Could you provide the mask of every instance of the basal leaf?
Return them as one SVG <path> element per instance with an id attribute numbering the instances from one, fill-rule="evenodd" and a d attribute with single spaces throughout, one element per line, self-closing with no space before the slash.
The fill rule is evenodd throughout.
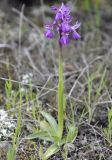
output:
<path id="1" fill-rule="evenodd" d="M 51 133 L 50 135 L 50 131 L 49 133 L 46 131 L 36 131 L 30 135 L 25 138 L 28 139 L 34 139 L 38 138 L 44 140 L 53 142 L 53 139 Z"/>
<path id="2" fill-rule="evenodd" d="M 55 133 L 57 133 L 58 126 L 56 121 L 54 117 L 53 117 L 49 114 L 43 111 L 41 113 L 43 116 L 48 122 L 52 128 Z"/>
<path id="3" fill-rule="evenodd" d="M 46 160 L 52 156 L 54 154 L 59 151 L 59 146 L 55 144 L 54 144 L 50 146 L 47 150 L 44 155 L 44 160 Z"/>

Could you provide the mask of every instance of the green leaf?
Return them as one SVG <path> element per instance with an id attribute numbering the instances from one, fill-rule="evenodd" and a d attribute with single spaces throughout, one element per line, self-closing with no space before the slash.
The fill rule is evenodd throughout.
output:
<path id="1" fill-rule="evenodd" d="M 45 120 L 44 120 L 39 122 L 39 127 L 40 125 L 41 130 L 45 131 L 49 131 L 50 133 L 51 127 L 47 121 Z"/>
<path id="2" fill-rule="evenodd" d="M 53 142 L 53 139 L 51 133 L 50 135 L 50 131 L 49 133 L 46 131 L 36 131 L 30 135 L 25 138 L 28 139 L 34 139 L 38 138 L 46 141 L 50 141 Z"/>
<path id="3" fill-rule="evenodd" d="M 70 125 L 69 127 L 69 131 L 68 132 L 66 141 L 72 143 L 73 143 L 76 138 L 78 132 L 78 128 L 73 125 Z"/>
<path id="4" fill-rule="evenodd" d="M 39 158 L 43 160 L 44 159 L 43 156 L 44 156 L 43 147 L 44 146 L 40 145 L 39 152 Z"/>
<path id="5" fill-rule="evenodd" d="M 15 160 L 16 156 L 16 151 L 13 146 L 10 146 L 8 150 L 7 156 L 7 160 Z"/>
<path id="6" fill-rule="evenodd" d="M 47 150 L 44 155 L 44 160 L 46 160 L 52 156 L 54 154 L 59 151 L 59 146 L 55 144 L 54 144 L 50 146 Z"/>
<path id="7" fill-rule="evenodd" d="M 57 134 L 58 125 L 57 124 L 56 120 L 49 114 L 43 111 L 40 113 L 42 114 L 45 119 L 46 117 L 46 119 L 49 123 L 55 133 Z"/>

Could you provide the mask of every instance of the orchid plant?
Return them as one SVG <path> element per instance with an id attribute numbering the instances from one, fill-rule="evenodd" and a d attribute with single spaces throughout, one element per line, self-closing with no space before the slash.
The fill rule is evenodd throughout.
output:
<path id="1" fill-rule="evenodd" d="M 74 123 L 72 124 L 69 123 L 69 126 L 65 128 L 67 128 L 67 132 L 65 136 L 64 135 L 63 133 L 64 129 L 64 116 L 65 102 L 64 89 L 63 70 L 63 56 L 62 51 L 63 45 L 68 45 L 70 42 L 70 37 L 71 37 L 75 40 L 81 39 L 80 38 L 81 36 L 80 35 L 77 31 L 81 24 L 77 21 L 73 26 L 72 23 L 73 18 L 71 15 L 71 11 L 70 7 L 66 4 L 62 3 L 61 6 L 52 6 L 51 9 L 55 14 L 55 17 L 53 22 L 45 25 L 45 32 L 44 34 L 46 38 L 51 39 L 55 37 L 56 31 L 59 35 L 59 41 L 58 41 L 60 49 L 59 56 L 59 72 L 58 91 L 58 96 L 57 94 L 58 100 L 58 123 L 56 120 L 53 116 L 43 111 L 42 110 L 41 114 L 46 120 L 45 122 L 45 120 L 40 123 L 40 129 L 33 133 L 33 134 L 27 137 L 31 139 L 36 138 L 38 138 L 52 142 L 52 145 L 48 148 L 46 152 L 44 153 L 41 152 L 41 155 L 42 159 L 47 159 L 59 150 L 61 146 L 65 144 L 70 142 L 72 143 L 75 139 L 77 135 L 78 130 Z"/>

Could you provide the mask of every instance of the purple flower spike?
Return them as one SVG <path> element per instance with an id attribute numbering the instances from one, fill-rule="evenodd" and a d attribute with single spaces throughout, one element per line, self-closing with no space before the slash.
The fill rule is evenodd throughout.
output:
<path id="1" fill-rule="evenodd" d="M 80 34 L 76 31 L 80 26 L 81 25 L 80 22 L 77 21 L 74 26 L 71 23 L 73 18 L 70 13 L 71 11 L 70 7 L 67 5 L 63 3 L 62 3 L 60 7 L 56 6 L 52 6 L 51 9 L 53 12 L 54 10 L 55 16 L 54 20 L 52 24 L 45 25 L 45 29 L 46 29 L 45 33 L 45 37 L 48 38 L 54 38 L 55 34 L 55 32 L 58 32 L 59 36 L 60 36 L 59 41 L 60 44 L 63 45 L 68 45 L 69 43 L 69 38 L 72 34 L 72 38 L 75 40 L 77 40 L 81 38 Z"/>

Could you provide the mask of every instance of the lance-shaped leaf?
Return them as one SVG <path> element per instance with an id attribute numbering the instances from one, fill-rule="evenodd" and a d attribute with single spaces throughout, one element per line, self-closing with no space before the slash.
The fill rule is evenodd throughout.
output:
<path id="1" fill-rule="evenodd" d="M 57 133 L 58 126 L 56 121 L 54 117 L 53 117 L 49 114 L 43 111 L 41 113 L 43 117 L 47 120 L 49 124 L 55 133 Z"/>
<path id="2" fill-rule="evenodd" d="M 53 138 L 50 132 L 44 131 L 35 131 L 35 132 L 25 138 L 26 139 L 34 139 L 38 138 L 46 141 L 49 141 L 53 142 Z"/>
<path id="3" fill-rule="evenodd" d="M 42 159 L 46 160 L 54 154 L 60 150 L 58 149 L 60 149 L 58 145 L 54 144 L 52 144 L 47 150 L 44 155 L 44 158 Z"/>

